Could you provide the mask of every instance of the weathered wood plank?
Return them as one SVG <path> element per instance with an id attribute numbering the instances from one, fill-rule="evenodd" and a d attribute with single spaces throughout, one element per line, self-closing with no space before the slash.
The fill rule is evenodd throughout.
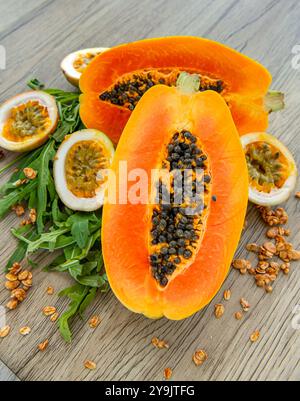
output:
<path id="1" fill-rule="evenodd" d="M 53 304 L 60 310 L 66 305 L 65 301 L 45 295 L 45 288 L 51 283 L 57 291 L 70 282 L 64 275 L 35 272 L 34 287 L 25 303 L 15 312 L 8 314 L 8 320 L 13 329 L 10 337 L 0 341 L 0 357 L 9 368 L 23 380 L 90 380 L 161 379 L 163 370 L 167 366 L 174 368 L 174 380 L 300 380 L 300 335 L 292 328 L 293 308 L 300 300 L 300 266 L 295 265 L 290 276 L 277 282 L 272 295 L 266 295 L 245 278 L 232 271 L 222 289 L 231 288 L 233 295 L 232 300 L 227 304 L 224 318 L 219 321 L 212 317 L 214 304 L 221 301 L 222 293 L 203 311 L 183 322 L 151 321 L 128 312 L 119 304 L 111 293 L 98 298 L 86 317 L 98 312 L 103 320 L 96 332 L 90 330 L 85 321 L 74 321 L 74 342 L 70 345 L 63 344 L 55 326 L 41 315 L 42 306 Z M 62 57 L 70 51 L 86 46 L 108 46 L 141 38 L 179 34 L 205 36 L 225 43 L 263 62 L 274 74 L 274 88 L 287 92 L 287 110 L 271 118 L 270 131 L 282 139 L 292 150 L 299 164 L 300 137 L 298 131 L 300 115 L 299 102 L 300 72 L 291 68 L 291 49 L 300 39 L 300 6 L 298 0 L 284 0 L 250 1 L 245 0 L 219 1 L 170 0 L 144 1 L 128 0 L 94 1 L 64 0 L 35 3 L 30 1 L 32 13 L 18 6 L 19 13 L 0 29 L 0 43 L 8 48 L 8 70 L 0 73 L 1 100 L 22 90 L 27 79 L 36 76 L 48 84 L 67 87 L 58 67 Z M 244 234 L 237 255 L 248 256 L 243 246 L 249 242 L 263 242 L 265 228 L 253 207 L 249 208 L 247 229 Z M 3 264 L 7 259 L 13 247 L 9 229 L 17 221 L 11 214 L 1 224 L 2 242 L 0 246 L 0 256 Z M 300 246 L 299 203 L 292 199 L 287 204 L 292 232 L 291 241 L 295 246 Z M 237 322 L 232 315 L 239 309 L 239 300 L 242 295 L 250 301 L 252 308 L 243 321 Z M 190 359 L 196 348 L 206 348 L 210 359 L 200 368 L 196 368 Z M 155 350 L 149 344 L 154 334 L 170 342 L 170 349 L 166 351 Z M 256 328 L 261 330 L 262 340 L 253 346 L 247 338 Z M 87 372 L 82 365 L 87 358 L 95 360 L 98 365 L 97 371 Z M 51 339 L 49 348 L 43 355 L 37 351 L 37 344 L 47 338 Z M 28 324 L 33 330 L 29 337 L 21 338 L 17 329 Z M 0 287 L 0 305 L 7 301 L 7 293 Z M 11 16 L 17 3 L 24 3 L 15 1 L 10 3 Z M 41 264 L 47 263 L 44 256 L 40 256 Z"/>
<path id="2" fill-rule="evenodd" d="M 19 29 L 21 25 L 29 22 L 31 17 L 39 12 L 50 0 L 46 1 L 47 0 L 10 0 L 9 2 L 1 1 L 0 4 L 1 26 L 0 28 L 2 36 L 4 34 L 8 35 L 14 30 Z"/>
<path id="3" fill-rule="evenodd" d="M 19 381 L 19 380 L 15 374 L 5 365 L 0 361 L 0 381 Z"/>

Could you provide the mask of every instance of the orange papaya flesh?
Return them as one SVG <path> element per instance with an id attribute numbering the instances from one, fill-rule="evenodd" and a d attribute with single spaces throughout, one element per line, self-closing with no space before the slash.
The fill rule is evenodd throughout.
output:
<path id="1" fill-rule="evenodd" d="M 188 132 L 197 140 L 194 144 L 204 159 L 204 174 L 210 178 L 204 184 L 204 209 L 200 210 L 197 216 L 200 221 L 192 221 L 193 226 L 194 244 L 187 240 L 183 246 L 184 251 L 191 250 L 185 259 L 178 251 L 182 244 L 175 246 L 176 255 L 168 256 L 167 262 L 173 262 L 174 257 L 180 257 L 180 263 L 165 272 L 165 266 L 161 261 L 158 266 L 152 263 L 154 254 L 161 256 L 163 247 L 170 250 L 171 239 L 167 237 L 167 244 L 159 241 L 153 244 L 158 235 L 153 235 L 154 218 L 158 216 L 161 222 L 163 206 L 159 204 L 105 204 L 103 212 L 102 244 L 104 260 L 109 281 L 113 292 L 126 307 L 137 313 L 141 313 L 150 318 L 166 317 L 173 320 L 178 320 L 190 316 L 208 304 L 218 291 L 226 277 L 243 228 L 248 198 L 248 176 L 246 162 L 237 131 L 228 108 L 220 95 L 212 91 L 187 95 L 174 88 L 158 85 L 148 91 L 137 105 L 126 126 L 118 146 L 113 165 L 118 181 L 120 177 L 119 162 L 126 160 L 128 171 L 138 168 L 144 170 L 150 178 L 152 169 L 164 166 L 172 167 L 168 161 L 169 147 L 177 139 L 182 142 L 183 132 Z M 178 205 L 171 204 L 171 213 L 167 214 L 167 223 L 161 234 L 165 235 L 172 224 L 177 229 L 184 212 L 172 213 Z M 176 233 L 173 239 L 178 242 L 181 236 Z M 117 185 L 117 199 L 120 194 Z M 149 194 L 152 189 L 149 182 Z M 189 139 L 185 145 L 190 145 Z M 192 158 L 192 165 L 196 161 Z"/>
<path id="2" fill-rule="evenodd" d="M 179 74 L 183 71 L 202 75 L 199 91 L 214 90 L 223 96 L 232 112 L 233 117 L 240 135 L 250 132 L 263 131 L 268 127 L 268 113 L 264 106 L 264 99 L 272 80 L 270 73 L 264 67 L 253 60 L 221 44 L 207 39 L 192 37 L 166 37 L 168 38 L 149 39 L 116 47 L 100 55 L 90 64 L 81 77 L 80 86 L 82 92 L 80 113 L 83 121 L 88 128 L 95 128 L 106 132 L 114 142 L 118 141 L 121 134 L 131 113 L 145 92 L 157 84 L 163 84 L 174 87 Z"/>

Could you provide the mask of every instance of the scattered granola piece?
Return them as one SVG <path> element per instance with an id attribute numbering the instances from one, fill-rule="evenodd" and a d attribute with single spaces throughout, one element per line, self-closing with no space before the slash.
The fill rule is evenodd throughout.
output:
<path id="1" fill-rule="evenodd" d="M 43 308 L 43 314 L 46 316 L 50 316 L 56 313 L 56 311 L 57 311 L 55 307 L 51 306 L 45 306 L 47 307 Z"/>
<path id="2" fill-rule="evenodd" d="M 300 260 L 300 251 L 292 249 L 288 254 L 290 260 L 295 261 L 296 261 Z"/>
<path id="3" fill-rule="evenodd" d="M 86 369 L 91 370 L 95 370 L 97 367 L 96 363 L 90 360 L 86 360 L 88 361 L 85 361 L 84 366 Z"/>
<path id="4" fill-rule="evenodd" d="M 250 252 L 258 253 L 260 249 L 260 246 L 255 243 L 250 243 L 246 245 L 246 249 Z"/>
<path id="5" fill-rule="evenodd" d="M 30 334 L 31 330 L 31 328 L 27 326 L 25 326 L 21 328 L 20 329 L 19 331 L 22 336 L 26 336 Z"/>
<path id="6" fill-rule="evenodd" d="M 272 242 L 265 242 L 263 246 L 263 248 L 273 256 L 277 251 L 275 244 Z"/>
<path id="7" fill-rule="evenodd" d="M 6 289 L 11 291 L 19 287 L 20 286 L 20 282 L 17 280 L 15 281 L 8 281 L 5 283 L 5 287 Z"/>
<path id="8" fill-rule="evenodd" d="M 32 285 L 32 279 L 28 279 L 30 278 L 27 279 L 22 281 L 23 286 L 27 287 L 31 287 Z"/>
<path id="9" fill-rule="evenodd" d="M 28 181 L 26 178 L 24 179 L 20 179 L 15 182 L 15 186 L 18 187 L 19 187 L 27 183 Z"/>
<path id="10" fill-rule="evenodd" d="M 276 236 L 279 235 L 279 228 L 277 227 L 274 227 L 270 228 L 267 232 L 266 236 L 270 239 L 275 239 Z"/>
<path id="11" fill-rule="evenodd" d="M 17 275 L 12 273 L 7 273 L 9 274 L 6 274 L 5 278 L 10 282 L 14 282 L 18 280 L 18 276 Z"/>
<path id="12" fill-rule="evenodd" d="M 296 192 L 295 197 L 298 199 L 300 199 L 300 192 Z"/>
<path id="13" fill-rule="evenodd" d="M 89 320 L 89 324 L 90 328 L 94 329 L 98 327 L 101 321 L 100 317 L 96 315 L 94 316 Z"/>
<path id="14" fill-rule="evenodd" d="M 25 290 L 21 288 L 18 288 L 14 290 L 11 293 L 11 298 L 14 298 L 18 300 L 19 302 L 23 302 L 25 300 L 26 296 L 27 295 Z"/>
<path id="15" fill-rule="evenodd" d="M 165 380 L 170 380 L 172 376 L 173 372 L 171 368 L 166 368 L 164 371 L 164 376 Z"/>
<path id="16" fill-rule="evenodd" d="M 283 273 L 286 275 L 289 275 L 290 271 L 289 267 L 288 269 L 287 267 L 284 271 L 283 269 Z"/>
<path id="17" fill-rule="evenodd" d="M 290 263 L 283 263 L 280 265 L 280 269 L 283 271 L 288 268 L 289 270 L 290 266 Z"/>
<path id="18" fill-rule="evenodd" d="M 243 316 L 242 312 L 236 312 L 235 314 L 235 318 L 236 320 L 240 320 L 244 317 Z"/>
<path id="19" fill-rule="evenodd" d="M 5 153 L 4 153 L 3 149 L 0 149 L 0 160 L 1 160 L 5 157 Z"/>
<path id="20" fill-rule="evenodd" d="M 23 205 L 19 204 L 18 204 L 14 206 L 13 205 L 12 209 L 18 217 L 20 217 L 25 214 L 25 209 Z"/>
<path id="21" fill-rule="evenodd" d="M 256 331 L 252 333 L 250 337 L 250 341 L 254 343 L 255 342 L 257 342 L 260 338 L 260 333 L 257 329 Z"/>
<path id="22" fill-rule="evenodd" d="M 196 366 L 200 366 L 205 362 L 207 361 L 208 357 L 207 353 L 203 350 L 199 350 L 195 352 L 192 359 Z"/>
<path id="23" fill-rule="evenodd" d="M 38 347 L 39 351 L 43 352 L 48 348 L 49 344 L 49 340 L 47 338 L 46 340 L 39 344 Z"/>
<path id="24" fill-rule="evenodd" d="M 46 292 L 49 296 L 50 294 L 50 296 L 54 294 L 54 288 L 50 286 L 48 288 L 47 286 Z"/>
<path id="25" fill-rule="evenodd" d="M 33 169 L 29 167 L 23 169 L 23 172 L 26 178 L 31 180 L 35 179 L 37 175 L 37 171 L 36 171 Z"/>
<path id="26" fill-rule="evenodd" d="M 241 297 L 240 303 L 244 311 L 244 312 L 248 312 L 250 309 L 250 305 L 248 301 L 246 299 L 242 298 Z"/>
<path id="27" fill-rule="evenodd" d="M 33 224 L 36 223 L 37 215 L 36 209 L 30 209 L 29 214 L 29 218 L 32 224 L 33 222 Z"/>
<path id="28" fill-rule="evenodd" d="M 17 274 L 21 271 L 22 268 L 20 264 L 21 263 L 15 262 L 10 269 L 9 268 L 10 273 Z"/>
<path id="29" fill-rule="evenodd" d="M 231 291 L 229 290 L 225 290 L 223 296 L 225 301 L 229 301 L 231 297 Z"/>
<path id="30" fill-rule="evenodd" d="M 6 304 L 6 308 L 10 310 L 15 310 L 17 308 L 18 304 L 18 300 L 17 299 L 13 299 L 11 300 Z"/>
<path id="31" fill-rule="evenodd" d="M 252 268 L 251 262 L 245 259 L 235 259 L 232 264 L 235 269 L 239 270 L 242 275 L 244 275 L 246 274 L 248 270 Z"/>
<path id="32" fill-rule="evenodd" d="M 26 270 L 22 271 L 18 274 L 18 280 L 22 282 L 23 281 L 27 279 L 29 274 L 30 273 Z"/>
<path id="33" fill-rule="evenodd" d="M 24 226 L 32 224 L 32 223 L 31 219 L 24 219 L 23 221 L 22 219 L 21 226 Z"/>
<path id="34" fill-rule="evenodd" d="M 58 313 L 54 313 L 54 314 L 50 316 L 50 321 L 52 322 L 56 322 L 59 317 L 59 314 Z"/>
<path id="35" fill-rule="evenodd" d="M 273 287 L 269 285 L 268 284 L 265 288 L 266 292 L 268 293 L 272 293 L 273 291 Z"/>
<path id="36" fill-rule="evenodd" d="M 157 337 L 153 337 L 151 341 L 152 345 L 157 348 L 160 349 L 166 348 L 167 349 L 169 348 L 169 344 L 163 340 L 159 340 Z"/>
<path id="37" fill-rule="evenodd" d="M 11 330 L 10 326 L 7 325 L 5 326 L 4 327 L 0 329 L 0 338 L 4 338 L 8 336 Z"/>
<path id="38" fill-rule="evenodd" d="M 218 320 L 219 319 L 224 315 L 225 311 L 225 307 L 221 304 L 217 304 L 216 306 L 215 304 L 215 316 Z"/>

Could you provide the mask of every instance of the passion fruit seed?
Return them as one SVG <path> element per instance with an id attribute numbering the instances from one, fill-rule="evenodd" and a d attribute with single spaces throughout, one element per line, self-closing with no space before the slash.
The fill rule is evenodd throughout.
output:
<path id="1" fill-rule="evenodd" d="M 108 167 L 109 163 L 107 157 L 105 156 L 104 149 L 98 141 L 88 140 L 75 143 L 70 149 L 67 155 L 65 166 L 65 172 L 68 189 L 77 197 L 90 198 L 94 197 L 97 189 L 102 184 L 99 179 L 98 174 L 100 170 Z"/>
<path id="2" fill-rule="evenodd" d="M 133 111 L 139 101 L 146 91 L 156 85 L 161 84 L 169 86 L 176 86 L 176 83 L 181 71 L 177 70 L 170 72 L 169 71 L 165 73 L 161 71 L 154 71 L 151 72 L 147 71 L 140 71 L 128 77 L 124 78 L 115 84 L 108 90 L 104 92 L 100 95 L 100 99 L 119 106 L 125 107 L 132 111 Z M 223 82 L 220 80 L 213 79 L 206 77 L 201 77 L 201 84 L 199 90 L 201 91 L 212 90 L 221 93 L 223 90 Z"/>
<path id="3" fill-rule="evenodd" d="M 150 263 L 153 276 L 160 285 L 164 287 L 168 284 L 170 276 L 174 273 L 177 268 L 185 266 L 197 251 L 199 241 L 203 232 L 204 210 L 206 210 L 211 190 L 211 176 L 209 170 L 207 157 L 202 151 L 197 142 L 197 138 L 188 131 L 184 131 L 174 134 L 166 149 L 166 160 L 163 161 L 163 167 L 171 171 L 175 170 L 180 172 L 181 176 L 180 183 L 176 183 L 176 174 L 173 181 L 169 192 L 160 180 L 159 183 L 159 204 L 153 209 L 152 216 L 152 220 L 150 252 Z M 188 193 L 183 199 L 184 204 L 176 204 L 174 198 L 174 194 L 178 189 L 177 185 L 181 185 L 182 193 L 184 193 L 186 184 L 183 172 L 188 169 L 192 172 L 192 193 L 194 200 L 197 193 L 197 203 L 192 203 L 194 212 L 191 216 L 188 213 L 188 207 L 191 207 L 191 200 Z M 200 180 L 196 172 L 200 165 L 204 172 Z M 199 185 L 205 188 L 203 195 L 197 191 Z M 165 199 L 170 199 L 170 203 L 166 204 Z"/>
<path id="4" fill-rule="evenodd" d="M 286 159 L 273 147 L 265 142 L 256 142 L 248 145 L 246 149 L 246 157 L 250 178 L 252 182 L 258 189 L 263 189 L 270 192 L 274 187 L 281 188 L 284 183 L 287 176 L 286 173 Z"/>
<path id="5" fill-rule="evenodd" d="M 4 136 L 8 138 L 12 138 L 16 140 L 22 140 L 26 137 L 28 137 L 43 133 L 51 124 L 47 107 L 44 106 L 37 101 L 28 101 L 28 102 L 12 109 L 9 118 L 6 123 L 4 127 Z"/>
<path id="6" fill-rule="evenodd" d="M 80 73 L 84 73 L 83 72 L 90 63 L 100 52 L 98 53 L 93 53 L 79 54 L 76 58 L 73 64 L 74 69 L 78 72 Z"/>

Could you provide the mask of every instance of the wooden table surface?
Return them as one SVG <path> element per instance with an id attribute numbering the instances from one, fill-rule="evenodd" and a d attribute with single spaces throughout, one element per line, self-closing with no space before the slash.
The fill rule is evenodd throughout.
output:
<path id="1" fill-rule="evenodd" d="M 63 274 L 47 274 L 37 270 L 34 274 L 34 287 L 25 303 L 17 310 L 8 314 L 7 319 L 12 328 L 10 336 L 0 341 L 0 379 L 45 380 L 161 380 L 166 367 L 173 368 L 173 380 L 300 380 L 300 332 L 292 328 L 293 310 L 300 301 L 300 267 L 298 262 L 288 277 L 279 279 L 272 295 L 267 295 L 253 284 L 249 277 L 240 276 L 235 270 L 231 272 L 223 287 L 232 289 L 232 299 L 226 306 L 225 316 L 219 321 L 213 317 L 214 304 L 222 301 L 222 291 L 206 309 L 185 321 L 171 322 L 166 320 L 152 321 L 127 311 L 111 293 L 99 297 L 89 311 L 84 321 L 76 320 L 73 326 L 75 332 L 73 343 L 68 345 L 62 341 L 55 325 L 42 315 L 41 310 L 46 305 L 54 305 L 60 310 L 66 306 L 66 301 L 45 295 L 46 286 L 53 285 L 57 291 L 69 283 Z M 37 77 L 51 87 L 69 88 L 58 67 L 62 57 L 71 51 L 86 47 L 109 46 L 144 38 L 172 35 L 194 35 L 206 37 L 222 42 L 258 60 L 268 67 L 274 76 L 273 88 L 286 92 L 287 109 L 271 117 L 269 131 L 284 141 L 294 154 L 299 166 L 300 157 L 299 108 L 300 71 L 292 68 L 292 48 L 300 42 L 300 4 L 298 0 L 131 0 L 0 0 L 0 45 L 5 46 L 7 54 L 6 71 L 0 71 L 0 101 L 24 91 L 27 79 Z M 249 207 L 248 227 L 242 238 L 237 256 L 248 257 L 245 246 L 248 242 L 263 242 L 266 229 L 255 208 Z M 14 242 L 10 234 L 10 228 L 19 223 L 11 214 L 1 224 L 0 256 L 3 267 L 13 248 Z M 291 240 L 297 248 L 300 244 L 300 203 L 292 198 L 285 206 L 290 216 Z M 239 308 L 239 300 L 243 295 L 253 306 L 241 323 L 232 317 Z M 194 351 L 200 348 L 205 349 L 210 357 L 204 366 L 197 368 L 191 361 Z M 149 344 L 155 335 L 169 342 L 170 350 L 157 350 Z M 99 314 L 103 320 L 101 324 L 94 332 L 87 326 L 87 320 L 93 314 Z M 261 331 L 261 341 L 253 345 L 249 341 L 249 335 L 256 329 Z M 87 371 L 82 364 L 87 359 L 93 359 L 98 365 L 96 371 Z M 48 338 L 51 344 L 45 353 L 37 352 L 37 344 Z M 1 274 L 0 304 L 6 304 L 8 294 L 3 288 L 4 276 Z M 18 333 L 19 328 L 25 325 L 32 327 L 32 333 L 23 339 Z M 45 254 L 38 257 L 41 267 L 46 263 Z M 7 155 L 1 166 L 13 156 Z M 0 179 L 4 183 L 7 174 Z"/>

